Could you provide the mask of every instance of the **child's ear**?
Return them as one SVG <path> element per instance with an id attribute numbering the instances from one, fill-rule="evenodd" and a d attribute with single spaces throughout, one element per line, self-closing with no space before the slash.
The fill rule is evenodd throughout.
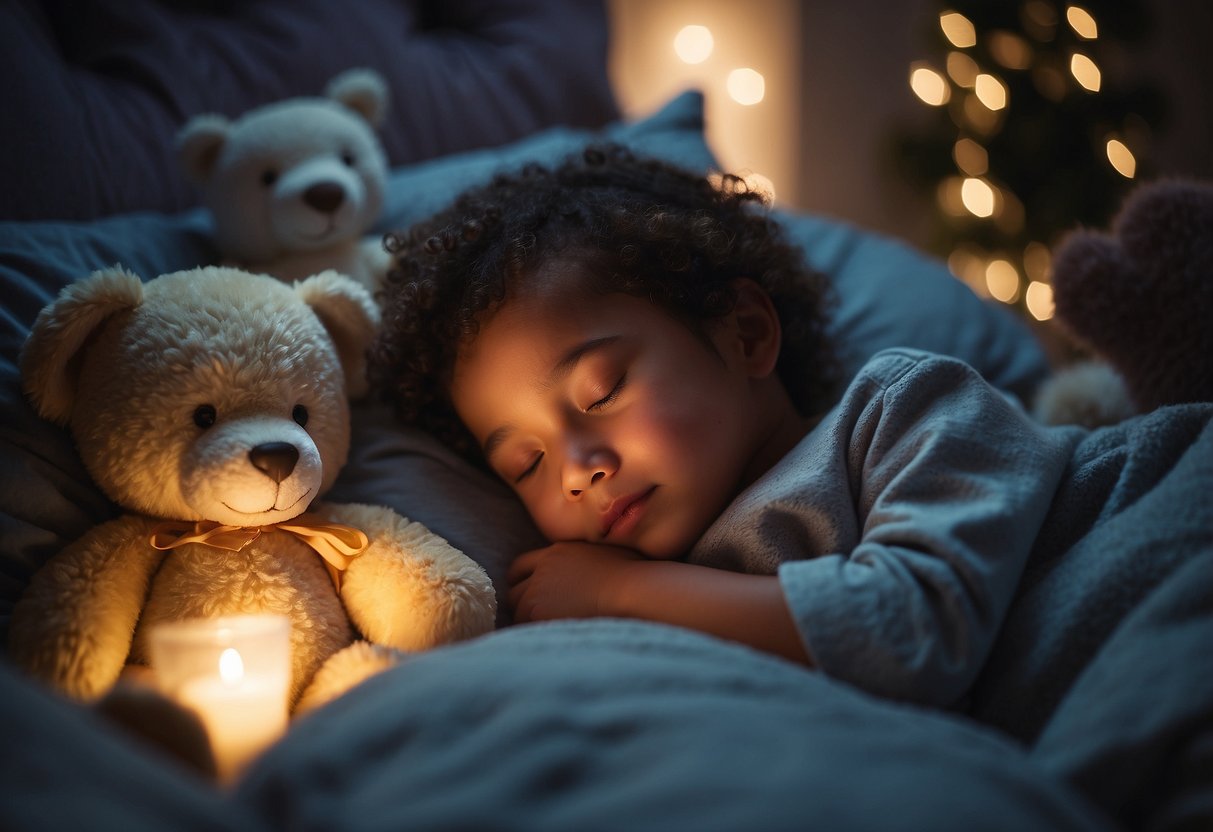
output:
<path id="1" fill-rule="evenodd" d="M 737 292 L 737 301 L 731 315 L 736 328 L 736 334 L 746 368 L 753 377 L 766 377 L 774 371 L 780 353 L 782 333 L 779 316 L 768 293 L 753 280 L 744 278 L 733 281 Z"/>

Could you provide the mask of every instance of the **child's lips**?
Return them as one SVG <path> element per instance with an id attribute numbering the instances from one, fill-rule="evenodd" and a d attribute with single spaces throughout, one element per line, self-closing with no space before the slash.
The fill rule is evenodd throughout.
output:
<path id="1" fill-rule="evenodd" d="M 657 486 L 652 486 L 647 489 L 617 498 L 611 502 L 602 515 L 601 536 L 605 539 L 613 535 L 617 537 L 625 533 L 635 526 L 645 509 L 649 498 L 655 490 Z"/>

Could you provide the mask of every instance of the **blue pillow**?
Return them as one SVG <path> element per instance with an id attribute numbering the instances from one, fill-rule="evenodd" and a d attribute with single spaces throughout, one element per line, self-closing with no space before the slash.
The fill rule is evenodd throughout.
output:
<path id="1" fill-rule="evenodd" d="M 0 223 L 0 277 L 3 305 L 0 320 L 0 636 L 5 635 L 11 610 L 33 571 L 67 544 L 118 511 L 91 482 L 77 458 L 68 433 L 36 417 L 21 394 L 17 363 L 19 351 L 37 314 L 68 283 L 118 262 L 146 278 L 217 261 L 208 215 L 199 209 L 178 215 L 136 214 L 83 223 Z M 1044 354 L 1025 325 L 1004 309 L 979 299 L 939 263 L 897 242 L 839 223 L 786 211 L 777 212 L 791 238 L 805 249 L 809 262 L 834 278 L 841 300 L 835 328 L 850 372 L 882 348 L 903 345 L 954 355 L 970 363 L 995 385 L 1025 397 L 1048 372 Z M 384 408 L 365 404 L 355 409 L 352 456 L 330 497 L 335 500 L 385 503 L 426 525 L 483 564 L 500 587 L 506 564 L 519 550 L 539 543 L 538 535 L 507 488 L 462 462 L 429 438 L 398 428 Z M 467 187 L 530 161 L 554 163 L 593 140 L 614 140 L 696 171 L 710 171 L 719 167 L 703 138 L 703 99 L 697 92 L 686 92 L 646 119 L 613 124 L 601 130 L 552 129 L 503 147 L 455 155 L 396 170 L 392 174 L 380 231 L 403 228 L 445 206 Z"/>

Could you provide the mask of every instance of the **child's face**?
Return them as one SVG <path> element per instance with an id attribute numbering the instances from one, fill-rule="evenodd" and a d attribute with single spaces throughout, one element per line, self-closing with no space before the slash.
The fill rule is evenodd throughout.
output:
<path id="1" fill-rule="evenodd" d="M 490 465 L 518 493 L 541 531 L 552 541 L 591 541 L 630 547 L 653 557 L 673 558 L 684 554 L 740 490 L 788 448 L 769 448 L 781 420 L 801 421 L 785 398 L 771 397 L 770 385 L 778 383 L 767 369 L 757 374 L 735 314 L 710 329 L 711 346 L 652 303 L 624 294 L 591 294 L 568 274 L 510 299 L 482 323 L 477 338 L 460 352 L 450 391 L 457 412 L 486 453 Z M 772 400 L 785 403 L 787 412 L 772 413 Z"/>

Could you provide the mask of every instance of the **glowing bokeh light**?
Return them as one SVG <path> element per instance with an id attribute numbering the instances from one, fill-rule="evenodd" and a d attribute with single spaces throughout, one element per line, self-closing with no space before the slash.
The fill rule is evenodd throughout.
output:
<path id="1" fill-rule="evenodd" d="M 1095 20 L 1088 10 L 1078 6 L 1071 5 L 1066 8 L 1066 19 L 1070 26 L 1079 37 L 1089 41 L 1098 38 L 1098 27 Z"/>
<path id="2" fill-rule="evenodd" d="M 1051 319 L 1054 315 L 1054 306 L 1053 291 L 1051 286 L 1041 281 L 1031 281 L 1025 293 L 1025 305 L 1028 311 L 1036 320 L 1043 321 Z"/>
<path id="3" fill-rule="evenodd" d="M 751 68 L 740 68 L 730 71 L 726 81 L 726 88 L 731 98 L 738 103 L 747 106 L 756 104 L 762 101 L 765 95 L 765 80 L 762 74 Z"/>
<path id="4" fill-rule="evenodd" d="M 990 110 L 1001 110 L 1007 106 L 1007 90 L 1004 84 L 996 77 L 989 74 L 983 73 L 978 75 L 975 81 L 975 93 L 980 101 Z"/>
<path id="5" fill-rule="evenodd" d="M 1081 53 L 1076 52 L 1072 56 L 1070 64 L 1070 72 L 1083 88 L 1091 92 L 1099 92 L 1101 84 L 1101 74 L 1099 68 L 1091 58 Z"/>
<path id="6" fill-rule="evenodd" d="M 1004 303 L 1012 303 L 1018 298 L 1020 283 L 1019 274 L 1014 265 L 1005 259 L 999 258 L 991 261 L 986 268 L 986 284 L 991 296 Z"/>
<path id="7" fill-rule="evenodd" d="M 706 60 L 712 54 L 714 47 L 714 39 L 709 29 L 701 25 L 686 25 L 675 36 L 673 44 L 675 52 L 682 61 L 688 64 L 699 64 Z"/>
<path id="8" fill-rule="evenodd" d="M 926 66 L 919 65 L 912 68 L 910 79 L 910 86 L 914 93 L 925 103 L 932 106 L 940 106 L 946 103 L 950 97 L 950 89 L 945 78 L 936 71 Z"/>
<path id="9" fill-rule="evenodd" d="M 940 14 L 939 22 L 944 35 L 956 48 L 968 48 L 976 45 L 976 33 L 972 22 L 961 13 L 949 11 Z"/>
<path id="10" fill-rule="evenodd" d="M 1124 143 L 1117 139 L 1111 137 L 1106 144 L 1106 151 L 1107 157 L 1116 171 L 1126 178 L 1133 179 L 1136 171 L 1136 160 L 1134 155 Z"/>
<path id="11" fill-rule="evenodd" d="M 1023 261 L 1025 272 L 1029 279 L 1039 281 L 1047 281 L 1050 275 L 1051 265 L 1051 254 L 1047 246 L 1039 242 L 1029 242 L 1025 247 Z"/>
<path id="12" fill-rule="evenodd" d="M 961 191 L 961 195 L 965 208 L 972 214 L 980 218 L 990 217 L 994 212 L 996 199 L 994 189 L 982 179 L 971 177 L 964 180 Z"/>
<path id="13" fill-rule="evenodd" d="M 970 56 L 958 51 L 950 51 L 947 57 L 946 68 L 948 74 L 956 84 L 962 87 L 971 88 L 974 84 L 979 71 L 977 63 Z"/>
<path id="14" fill-rule="evenodd" d="M 988 39 L 989 50 L 995 61 L 1008 69 L 1021 70 L 1029 68 L 1032 60 L 1032 48 L 1024 39 L 1013 33 L 1005 31 L 998 31 L 991 34 Z"/>
<path id="15" fill-rule="evenodd" d="M 988 171 L 988 154 L 985 148 L 972 139 L 968 138 L 962 138 L 955 143 L 953 150 L 953 158 L 959 170 L 971 177 L 981 176 Z"/>

